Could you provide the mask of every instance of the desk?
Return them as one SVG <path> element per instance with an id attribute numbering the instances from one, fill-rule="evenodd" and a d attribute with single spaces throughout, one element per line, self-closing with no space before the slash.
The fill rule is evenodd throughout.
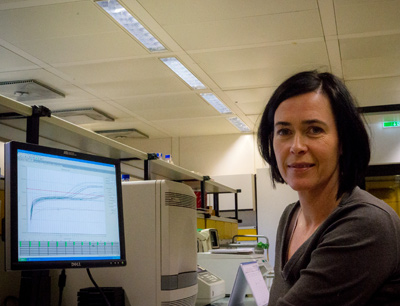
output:
<path id="1" fill-rule="evenodd" d="M 229 297 L 225 297 L 225 298 L 218 300 L 210 304 L 209 306 L 227 306 L 229 301 Z M 250 297 L 246 297 L 244 302 L 243 306 L 256 306 L 256 302 L 255 302 L 254 298 Z"/>

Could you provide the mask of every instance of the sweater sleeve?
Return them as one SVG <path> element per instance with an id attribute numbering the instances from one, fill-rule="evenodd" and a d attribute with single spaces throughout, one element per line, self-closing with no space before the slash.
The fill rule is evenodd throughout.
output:
<path id="1" fill-rule="evenodd" d="M 291 263 L 293 267 L 302 267 L 296 271 L 290 271 L 298 274 L 298 278 L 284 296 L 280 297 L 277 302 L 276 306 L 303 305 L 346 306 L 367 304 L 398 266 L 398 242 L 394 233 L 398 230 L 394 225 L 393 221 L 387 211 L 378 208 L 359 204 L 364 207 L 354 205 L 349 208 L 343 208 L 336 213 L 333 220 L 317 230 L 320 233 L 311 238 L 305 250 L 299 250 L 304 253 L 295 259 L 299 262 Z M 287 281 L 290 281 L 290 273 L 287 273 Z"/>

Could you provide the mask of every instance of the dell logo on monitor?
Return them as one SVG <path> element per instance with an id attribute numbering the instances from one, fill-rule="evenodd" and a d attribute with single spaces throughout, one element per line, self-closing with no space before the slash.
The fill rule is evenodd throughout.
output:
<path id="1" fill-rule="evenodd" d="M 71 262 L 71 267 L 80 267 L 81 265 L 81 263 L 79 262 Z"/>
<path id="2" fill-rule="evenodd" d="M 66 151 L 62 152 L 65 154 L 63 155 L 77 156 L 74 152 Z"/>

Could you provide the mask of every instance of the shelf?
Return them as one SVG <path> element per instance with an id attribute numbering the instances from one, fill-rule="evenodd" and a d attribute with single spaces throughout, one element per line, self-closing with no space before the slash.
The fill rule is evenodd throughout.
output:
<path id="1" fill-rule="evenodd" d="M 220 193 L 238 193 L 238 191 L 237 190 L 226 186 L 211 180 L 206 180 L 204 181 L 205 187 L 205 192 L 209 194 Z M 196 191 L 200 191 L 201 189 L 201 182 L 199 181 L 189 181 L 184 183 L 188 185 L 193 188 L 192 189 Z"/>
<path id="2" fill-rule="evenodd" d="M 148 158 L 148 154 L 76 125 L 52 115 L 51 117 L 40 117 L 39 130 L 39 144 L 41 145 L 63 149 L 83 152 L 122 160 L 121 165 L 122 172 L 139 179 L 144 179 L 145 163 Z M 195 190 L 200 190 L 204 181 L 205 193 L 237 193 L 238 191 L 211 180 L 207 177 L 161 160 L 148 160 L 150 179 L 167 179 L 175 181 L 180 181 L 190 186 Z M 23 118 L 18 118 L 8 119 L 4 118 L 0 119 L 0 139 L 5 142 L 12 140 L 26 142 L 27 124 L 27 117 L 32 116 L 32 107 L 0 95 L 0 114 L 15 114 Z"/>
<path id="3" fill-rule="evenodd" d="M 149 160 L 149 170 L 151 174 L 151 179 L 156 179 L 167 178 L 174 181 L 203 181 L 203 176 L 195 173 L 179 166 L 172 164 L 170 164 L 162 160 Z"/>
<path id="4" fill-rule="evenodd" d="M 123 159 L 134 158 L 142 160 L 147 160 L 147 153 L 140 151 L 96 133 L 73 124 L 55 116 L 40 118 L 39 143 L 41 145 L 76 151 L 118 159 Z M 26 142 L 26 118 L 10 119 L 1 118 L 0 121 L 0 139 L 5 142 L 13 140 L 22 142 Z M 14 114 L 27 117 L 32 115 L 32 108 L 26 105 L 0 95 L 0 114 Z M 137 171 L 135 172 L 134 166 L 129 161 L 123 162 L 132 174 L 137 175 Z"/>

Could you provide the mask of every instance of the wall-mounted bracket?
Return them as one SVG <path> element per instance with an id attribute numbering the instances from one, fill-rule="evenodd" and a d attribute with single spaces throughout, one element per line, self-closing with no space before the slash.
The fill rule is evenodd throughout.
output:
<path id="1" fill-rule="evenodd" d="M 40 117 L 51 117 L 51 110 L 43 106 L 34 105 L 30 108 L 32 108 L 32 116 L 24 116 L 17 113 L 6 113 L 0 114 L 0 120 L 23 119 L 27 118 L 26 133 L 26 142 L 28 143 L 39 144 L 39 131 Z"/>
<path id="2" fill-rule="evenodd" d="M 51 111 L 47 108 L 43 106 L 38 106 L 34 105 L 33 107 L 32 105 L 32 115 L 28 117 L 27 116 L 27 121 L 26 132 L 27 130 L 26 138 L 26 142 L 29 143 L 38 144 L 39 142 L 39 133 L 40 117 L 51 117 Z"/>

